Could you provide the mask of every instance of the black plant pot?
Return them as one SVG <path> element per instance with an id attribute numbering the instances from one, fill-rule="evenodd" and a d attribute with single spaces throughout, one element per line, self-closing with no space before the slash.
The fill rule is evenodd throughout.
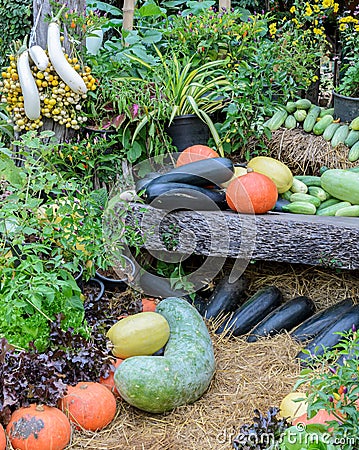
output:
<path id="1" fill-rule="evenodd" d="M 188 114 L 189 115 L 175 116 L 170 126 L 166 128 L 166 133 L 171 137 L 173 145 L 177 147 L 178 151 L 180 152 L 190 146 L 198 144 L 207 145 L 210 135 L 210 131 L 208 125 L 204 122 L 196 115 Z"/>
<path id="2" fill-rule="evenodd" d="M 337 93 L 333 91 L 334 109 L 334 115 L 337 120 L 339 117 L 342 122 L 351 122 L 354 118 L 359 116 L 359 98 L 355 97 L 347 97 Z"/>
<path id="3" fill-rule="evenodd" d="M 120 291 L 124 291 L 127 289 L 128 283 L 134 276 L 136 269 L 135 265 L 131 259 L 126 256 L 120 256 L 125 260 L 126 268 L 126 273 L 123 277 L 117 276 L 119 277 L 110 277 L 106 274 L 100 273 L 97 269 L 95 276 L 95 278 L 100 280 L 104 285 L 106 290 L 112 291 L 116 290 Z"/>
<path id="4" fill-rule="evenodd" d="M 91 278 L 87 281 L 82 281 L 80 287 L 83 292 L 86 286 L 91 286 L 95 288 L 97 288 L 98 293 L 97 294 L 93 299 L 93 301 L 99 301 L 103 296 L 105 291 L 105 287 L 102 281 L 98 279 L 94 278 Z"/>

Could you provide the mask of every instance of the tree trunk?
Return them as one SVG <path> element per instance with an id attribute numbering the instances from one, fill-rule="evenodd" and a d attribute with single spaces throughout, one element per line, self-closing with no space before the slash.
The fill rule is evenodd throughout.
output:
<path id="1" fill-rule="evenodd" d="M 52 11 L 49 0 L 33 0 L 33 24 L 36 25 L 34 36 L 34 43 L 35 43 L 46 49 L 47 45 L 47 40 L 48 18 L 51 17 L 51 11 Z M 50 119 L 44 119 L 44 124 L 41 130 L 53 130 L 59 142 L 63 142 L 65 139 L 69 139 L 74 134 L 74 130 L 67 128 L 64 126 L 57 123 Z M 86 7 L 86 0 L 67 0 L 67 5 L 68 9 L 82 14 Z M 65 37 L 64 46 L 67 52 L 69 50 L 69 45 L 65 29 Z"/>

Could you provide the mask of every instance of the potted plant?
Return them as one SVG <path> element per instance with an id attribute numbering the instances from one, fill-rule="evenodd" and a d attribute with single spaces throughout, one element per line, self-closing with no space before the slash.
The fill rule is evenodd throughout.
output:
<path id="1" fill-rule="evenodd" d="M 339 33 L 341 50 L 340 55 L 337 85 L 333 92 L 334 112 L 335 116 L 343 121 L 350 121 L 359 115 L 359 46 L 357 38 L 358 32 L 358 20 L 354 12 L 346 11 L 338 20 Z"/>
<path id="2" fill-rule="evenodd" d="M 134 83 L 141 84 L 145 89 L 153 85 L 161 94 L 163 102 L 169 107 L 163 111 L 162 119 L 166 122 L 166 130 L 175 141 L 173 142 L 180 152 L 189 145 L 200 144 L 206 144 L 209 137 L 208 129 L 213 138 L 220 153 L 224 154 L 219 136 L 210 115 L 223 108 L 227 99 L 223 95 L 230 92 L 230 85 L 225 75 L 224 69 L 228 60 L 208 61 L 198 67 L 193 57 L 180 60 L 174 52 L 166 57 L 155 47 L 156 52 L 159 59 L 159 64 L 152 66 L 136 56 L 128 55 L 131 60 L 140 65 L 139 77 L 127 77 Z M 144 126 L 150 124 L 154 117 L 158 116 L 158 109 L 151 109 L 146 105 L 142 105 L 148 107 L 148 112 L 138 125 L 133 135 L 132 143 Z M 193 122 L 205 123 L 204 142 L 198 142 L 198 125 L 193 129 Z M 180 124 L 183 132 L 173 131 L 176 122 Z M 188 120 L 190 121 L 189 126 L 182 128 Z M 191 130 L 195 131 L 195 136 L 191 138 Z"/>

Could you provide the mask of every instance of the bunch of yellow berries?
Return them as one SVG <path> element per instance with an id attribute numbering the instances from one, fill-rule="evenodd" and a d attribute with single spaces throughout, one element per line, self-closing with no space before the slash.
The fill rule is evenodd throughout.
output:
<path id="1" fill-rule="evenodd" d="M 16 59 L 16 55 L 10 55 L 10 65 L 2 73 L 2 82 L 0 79 L 1 102 L 6 103 L 6 109 L 10 113 L 14 126 L 14 131 L 26 131 L 40 128 L 43 124 L 43 118 L 51 119 L 67 128 L 79 129 L 82 123 L 86 121 L 87 117 L 82 112 L 83 100 L 87 98 L 87 94 L 80 95 L 72 91 L 60 78 L 50 63 L 44 71 L 40 71 L 35 65 L 31 66 L 31 70 L 38 88 L 41 105 L 41 116 L 35 120 L 28 119 L 24 110 L 24 101 L 17 71 Z M 67 60 L 83 79 L 88 90 L 96 90 L 96 79 L 91 74 L 91 68 L 87 66 L 81 67 L 81 65 L 76 57 L 71 58 L 65 54 Z"/>

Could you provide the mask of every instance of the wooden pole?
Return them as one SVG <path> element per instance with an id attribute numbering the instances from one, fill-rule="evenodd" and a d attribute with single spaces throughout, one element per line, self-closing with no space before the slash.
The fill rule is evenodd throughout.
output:
<path id="1" fill-rule="evenodd" d="M 224 8 L 226 8 L 228 11 L 231 7 L 231 0 L 219 0 L 219 9 Z"/>
<path id="2" fill-rule="evenodd" d="M 133 23 L 135 6 L 136 0 L 124 0 L 123 13 L 123 29 L 126 30 L 132 30 L 133 28 Z"/>

